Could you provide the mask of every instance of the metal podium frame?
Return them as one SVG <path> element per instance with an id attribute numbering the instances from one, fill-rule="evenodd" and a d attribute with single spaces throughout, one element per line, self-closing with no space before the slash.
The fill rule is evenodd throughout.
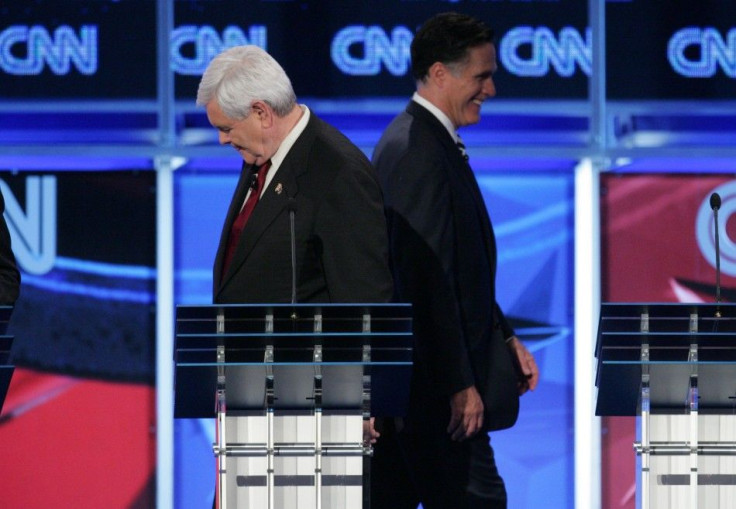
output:
<path id="1" fill-rule="evenodd" d="M 14 366 L 10 362 L 10 356 L 13 340 L 13 336 L 7 335 L 7 329 L 12 312 L 14 308 L 11 306 L 0 306 L 0 412 L 3 406 L 14 370 Z"/>
<path id="2" fill-rule="evenodd" d="M 407 402 L 412 360 L 412 333 L 411 306 L 407 304 L 245 304 L 241 305 L 177 306 L 175 358 L 175 418 L 216 417 L 216 442 L 213 447 L 217 465 L 217 484 L 216 497 L 219 509 L 228 509 L 228 488 L 233 489 L 233 476 L 228 474 L 227 457 L 265 457 L 265 476 L 237 476 L 238 486 L 266 486 L 267 508 L 274 509 L 274 490 L 280 478 L 276 477 L 274 459 L 278 456 L 308 456 L 314 458 L 314 471 L 308 476 L 290 476 L 295 479 L 309 477 L 315 496 L 314 507 L 322 509 L 322 481 L 329 480 L 322 472 L 322 459 L 332 456 L 363 458 L 372 454 L 372 446 L 362 442 L 362 423 L 372 416 L 404 415 Z M 276 439 L 275 420 L 281 416 L 285 420 L 292 415 L 306 417 L 312 440 L 279 443 Z M 323 443 L 323 427 L 327 416 L 343 416 L 352 423 L 349 438 L 342 442 Z M 231 429 L 255 425 L 265 427 L 265 440 L 252 443 L 228 440 L 228 436 L 251 436 Z M 346 474 L 331 478 L 350 478 Z"/>
<path id="3" fill-rule="evenodd" d="M 736 470 L 731 463 L 725 467 L 734 471 L 728 473 L 711 474 L 700 472 L 699 459 L 709 456 L 736 457 L 736 441 L 732 438 L 725 440 L 703 440 L 699 438 L 704 429 L 703 415 L 727 420 L 727 428 L 736 429 L 736 308 L 735 304 L 604 303 L 601 308 L 596 350 L 598 365 L 596 381 L 598 392 L 596 416 L 640 416 L 640 440 L 634 443 L 634 449 L 641 458 L 640 484 L 642 509 L 650 509 L 652 484 L 687 486 L 687 500 L 674 500 L 669 503 L 681 507 L 699 508 L 699 486 L 728 486 L 729 491 L 736 483 Z M 652 477 L 651 461 L 657 456 L 687 456 L 688 473 Z M 657 430 L 657 423 L 662 424 L 661 416 L 671 416 L 680 422 L 686 436 L 684 440 L 651 440 L 652 435 L 668 436 L 669 430 Z M 733 504 L 733 493 L 723 495 Z M 673 430 L 678 425 L 668 424 Z"/>

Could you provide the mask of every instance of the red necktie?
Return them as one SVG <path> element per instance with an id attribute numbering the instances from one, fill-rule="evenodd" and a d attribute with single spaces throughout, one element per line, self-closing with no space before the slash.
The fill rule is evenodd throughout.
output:
<path id="1" fill-rule="evenodd" d="M 269 160 L 258 168 L 253 177 L 257 177 L 251 186 L 251 191 L 242 208 L 232 225 L 228 240 L 228 243 L 223 267 L 222 276 L 226 274 L 232 260 L 232 257 L 238 244 L 239 238 L 244 228 L 247 221 L 259 200 L 271 162 Z"/>

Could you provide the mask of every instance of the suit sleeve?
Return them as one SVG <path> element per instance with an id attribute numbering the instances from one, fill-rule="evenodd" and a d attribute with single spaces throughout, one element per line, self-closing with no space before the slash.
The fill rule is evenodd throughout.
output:
<path id="1" fill-rule="evenodd" d="M 13 305 L 18 298 L 20 286 L 20 274 L 17 268 L 15 258 L 12 250 L 10 234 L 3 214 L 5 207 L 4 200 L 0 192 L 0 305 Z"/>
<path id="2" fill-rule="evenodd" d="M 430 371 L 425 375 L 436 384 L 439 391 L 447 396 L 475 384 L 468 352 L 468 344 L 463 331 L 457 280 L 456 232 L 453 223 L 453 204 L 448 178 L 448 163 L 443 152 L 411 150 L 393 163 L 389 171 L 380 171 L 386 201 L 392 266 L 398 299 L 414 303 L 414 327 L 419 360 Z"/>
<path id="3" fill-rule="evenodd" d="M 495 303 L 495 312 L 502 331 L 504 335 L 504 339 L 508 340 L 510 338 L 515 335 L 515 330 L 511 324 L 506 318 L 503 312 L 498 303 Z"/>
<path id="4" fill-rule="evenodd" d="M 367 160 L 362 165 L 360 161 L 348 160 L 337 174 L 321 204 L 317 214 L 316 233 L 321 242 L 321 259 L 331 302 L 350 302 L 381 303 L 390 301 L 393 293 L 393 285 L 388 263 L 388 241 L 380 187 Z"/>

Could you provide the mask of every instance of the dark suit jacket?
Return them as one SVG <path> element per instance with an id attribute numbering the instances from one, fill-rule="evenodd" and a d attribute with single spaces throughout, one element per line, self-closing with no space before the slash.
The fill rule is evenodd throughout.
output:
<path id="1" fill-rule="evenodd" d="M 495 291 L 496 247 L 490 219 L 474 175 L 445 128 L 429 111 L 413 101 L 388 126 L 375 149 L 373 159 L 383 191 L 389 230 L 390 256 L 397 300 L 414 303 L 415 361 L 410 402 L 410 418 L 425 419 L 438 412 L 445 427 L 450 395 L 472 385 L 476 386 L 486 406 L 485 427 L 489 430 L 512 426 L 518 414 L 517 371 L 504 339 L 514 334 L 497 303 Z"/>
<path id="2" fill-rule="evenodd" d="M 3 215 L 5 207 L 4 198 L 0 192 L 0 305 L 14 305 L 18 297 L 21 277 L 16 265 L 16 261 L 11 246 L 11 240 L 7 225 Z"/>
<path id="3" fill-rule="evenodd" d="M 215 303 L 287 303 L 291 301 L 292 274 L 289 209 L 295 212 L 297 287 L 297 302 L 388 302 L 392 294 L 392 283 L 388 263 L 387 236 L 380 189 L 374 171 L 365 155 L 338 131 L 318 118 L 312 111 L 306 128 L 292 147 L 256 206 L 243 231 L 228 271 L 222 275 L 223 258 L 231 226 L 243 202 L 248 186 L 245 170 L 236 188 L 223 228 L 214 266 L 214 282 L 213 297 Z"/>

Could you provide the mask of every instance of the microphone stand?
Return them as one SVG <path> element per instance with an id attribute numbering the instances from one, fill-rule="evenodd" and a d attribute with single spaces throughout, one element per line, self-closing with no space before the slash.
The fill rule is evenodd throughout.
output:
<path id="1" fill-rule="evenodd" d="M 296 295 L 296 288 L 297 284 L 296 275 L 296 253 L 295 230 L 295 206 L 294 199 L 290 197 L 288 205 L 289 209 L 290 231 L 291 255 L 292 283 L 291 304 L 295 305 L 297 300 Z M 291 317 L 294 321 L 298 318 L 295 307 L 292 311 Z"/>
<path id="2" fill-rule="evenodd" d="M 715 316 L 719 319 L 721 316 L 721 311 L 720 307 L 721 299 L 720 268 L 720 257 L 719 236 L 718 213 L 721 203 L 721 198 L 717 193 L 713 193 L 710 198 L 710 204 L 713 211 L 714 219 L 714 228 L 716 263 L 716 309 Z"/>

